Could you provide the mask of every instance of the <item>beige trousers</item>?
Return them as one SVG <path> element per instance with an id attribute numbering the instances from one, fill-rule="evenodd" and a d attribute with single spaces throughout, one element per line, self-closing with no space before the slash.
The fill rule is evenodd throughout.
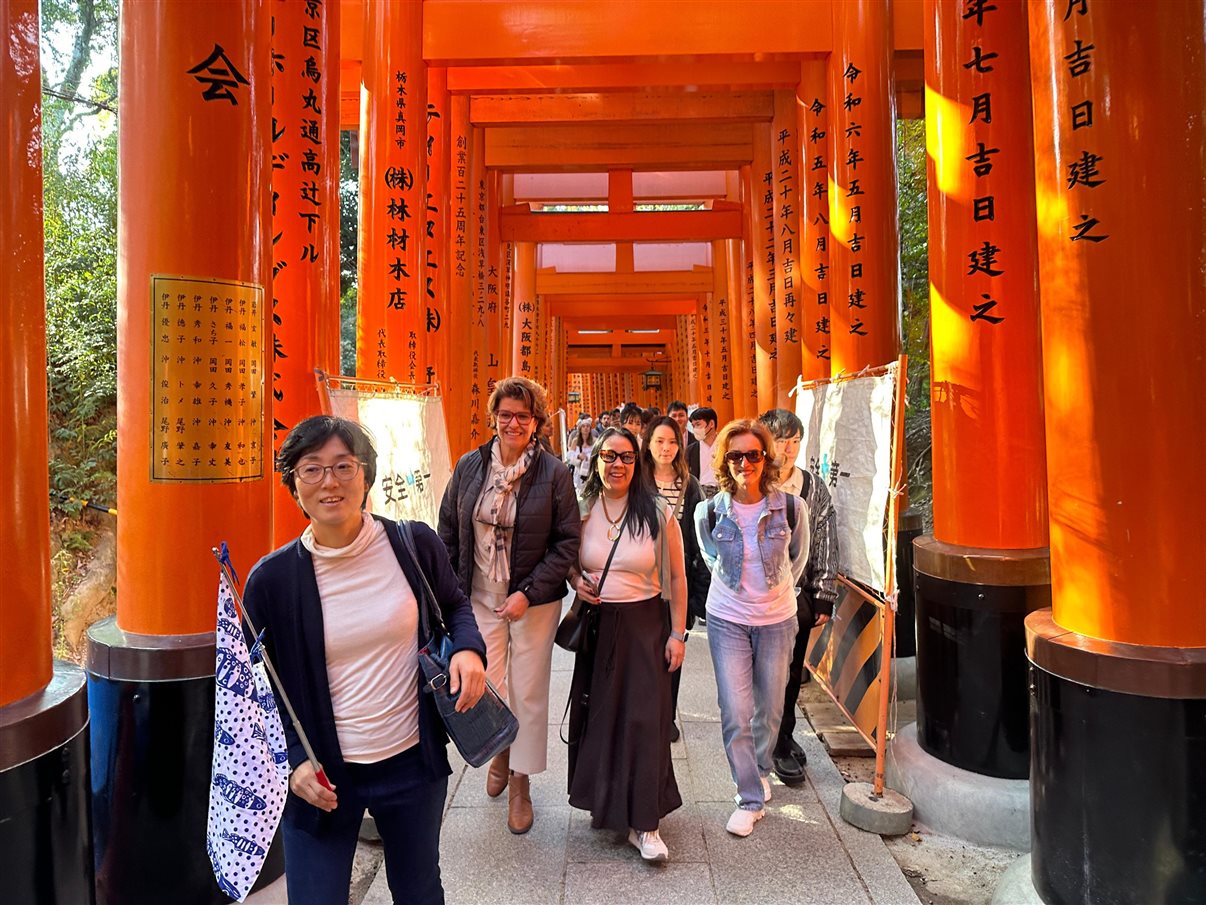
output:
<path id="1" fill-rule="evenodd" d="M 498 594 L 476 587 L 471 596 L 475 618 L 487 648 L 487 676 L 510 706 L 519 723 L 518 735 L 510 750 L 510 769 L 518 773 L 531 775 L 543 772 L 547 766 L 548 715 L 553 644 L 562 609 L 558 601 L 528 608 L 523 618 L 510 624 L 495 614 L 494 609 L 502 606 L 506 598 L 505 593 Z"/>

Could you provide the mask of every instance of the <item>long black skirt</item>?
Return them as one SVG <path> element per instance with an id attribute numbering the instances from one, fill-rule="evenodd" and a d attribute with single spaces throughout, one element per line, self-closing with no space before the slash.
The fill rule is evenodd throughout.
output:
<path id="1" fill-rule="evenodd" d="M 638 603 L 606 603 L 586 607 L 589 623 L 584 646 L 577 652 L 570 694 L 569 743 L 569 797 L 571 806 L 591 812 L 593 828 L 655 830 L 663 817 L 683 804 L 672 768 L 670 733 L 672 724 L 671 683 L 664 652 L 670 629 L 668 609 L 659 596 Z"/>

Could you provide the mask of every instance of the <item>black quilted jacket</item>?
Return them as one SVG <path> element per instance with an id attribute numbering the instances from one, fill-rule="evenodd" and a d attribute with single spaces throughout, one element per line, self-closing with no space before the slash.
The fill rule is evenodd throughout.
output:
<path id="1" fill-rule="evenodd" d="M 512 534 L 510 557 L 511 575 L 508 593 L 523 591 L 533 606 L 562 600 L 568 592 L 566 581 L 570 568 L 577 560 L 580 538 L 581 522 L 570 470 L 555 456 L 542 451 L 521 479 L 517 499 L 516 527 Z M 440 507 L 438 533 L 448 550 L 450 559 L 466 595 L 471 593 L 474 558 L 474 536 L 473 515 L 490 463 L 492 440 L 461 457 L 456 466 Z"/>

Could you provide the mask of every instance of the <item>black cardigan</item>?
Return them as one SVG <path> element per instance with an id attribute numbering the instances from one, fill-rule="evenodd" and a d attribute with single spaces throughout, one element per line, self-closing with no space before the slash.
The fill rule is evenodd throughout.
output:
<path id="1" fill-rule="evenodd" d="M 324 623 L 312 556 L 298 539 L 259 560 L 247 579 L 243 602 L 253 622 L 263 633 L 264 647 L 328 778 L 338 787 L 347 776 L 337 737 L 326 667 Z M 428 525 L 414 520 L 412 528 L 419 561 L 437 599 L 455 651 L 474 650 L 486 661 L 486 647 L 475 622 L 470 601 L 462 592 L 440 540 Z M 419 748 L 424 769 L 433 781 L 451 773 L 446 751 L 447 735 L 432 696 L 421 692 L 421 677 L 415 691 L 419 699 Z M 422 582 L 390 519 L 372 516 L 386 526 L 388 538 L 404 574 L 418 600 L 422 600 Z M 290 792 L 285 809 L 291 820 L 314 831 L 320 828 L 325 814 Z M 280 709 L 292 769 L 307 758 L 290 716 L 282 705 Z M 418 643 L 420 649 L 427 641 L 420 621 Z"/>
<path id="2" fill-rule="evenodd" d="M 554 455 L 541 450 L 521 479 L 517 493 L 515 527 L 512 533 L 510 556 L 511 573 L 508 594 L 522 590 L 532 606 L 563 600 L 567 593 L 566 576 L 577 559 L 580 540 L 581 520 L 570 470 Z M 439 518 L 439 533 L 465 592 L 470 593 L 474 563 L 474 511 L 489 469 L 492 443 L 497 442 L 496 438 L 460 457 L 441 503 Z"/>

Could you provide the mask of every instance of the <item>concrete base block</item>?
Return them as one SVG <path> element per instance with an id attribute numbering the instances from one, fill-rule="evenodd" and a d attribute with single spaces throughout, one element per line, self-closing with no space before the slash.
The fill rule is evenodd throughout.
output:
<path id="1" fill-rule="evenodd" d="M 990 905 L 1045 905 L 1033 883 L 1031 869 L 1031 856 L 1027 854 L 1019 859 L 1004 872 L 995 890 Z"/>
<path id="2" fill-rule="evenodd" d="M 917 725 L 913 722 L 901 728 L 887 750 L 886 781 L 914 802 L 916 820 L 937 832 L 973 843 L 1028 851 L 1031 845 L 1029 780 L 1000 779 L 960 769 L 932 756 L 922 749 L 917 740 Z"/>
<path id="3" fill-rule="evenodd" d="M 895 689 L 898 700 L 908 700 L 915 699 L 917 695 L 917 659 L 915 655 L 908 657 L 893 657 L 893 664 Z"/>
<path id="4" fill-rule="evenodd" d="M 843 819 L 862 830 L 880 835 L 903 835 L 912 827 L 913 805 L 907 798 L 889 788 L 885 788 L 882 797 L 874 797 L 874 788 L 871 783 L 848 783 L 841 793 L 840 812 Z"/>

